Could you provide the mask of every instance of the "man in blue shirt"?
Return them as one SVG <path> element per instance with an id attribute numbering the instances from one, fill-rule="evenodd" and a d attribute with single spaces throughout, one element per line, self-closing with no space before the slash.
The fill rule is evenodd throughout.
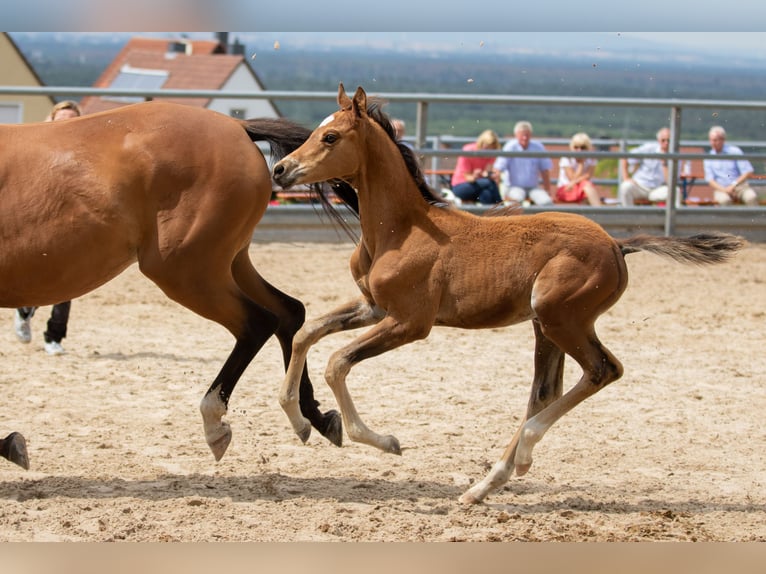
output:
<path id="1" fill-rule="evenodd" d="M 552 167 L 551 157 L 515 157 L 499 156 L 494 164 L 494 170 L 500 174 L 502 182 L 501 189 L 503 199 L 520 203 L 528 199 L 537 205 L 549 205 L 553 203 L 550 193 L 550 171 Z M 503 147 L 502 151 L 546 151 L 542 143 L 531 139 L 532 133 L 532 125 L 526 121 L 516 122 L 514 129 L 515 140 L 508 141 Z"/>
<path id="2" fill-rule="evenodd" d="M 758 195 L 747 182 L 753 171 L 753 165 L 746 159 L 717 159 L 705 159 L 703 163 L 704 167 L 705 179 L 713 189 L 715 201 L 721 205 L 729 205 L 736 201 L 751 206 L 758 205 Z M 712 126 L 709 131 L 709 139 L 711 146 L 710 154 L 715 156 L 728 155 L 744 155 L 739 147 L 725 143 L 726 133 L 722 126 Z"/>

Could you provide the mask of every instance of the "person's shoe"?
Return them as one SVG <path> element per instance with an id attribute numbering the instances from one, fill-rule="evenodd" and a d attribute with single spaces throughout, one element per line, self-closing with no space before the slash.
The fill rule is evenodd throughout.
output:
<path id="1" fill-rule="evenodd" d="M 45 343 L 44 347 L 47 354 L 52 355 L 60 355 L 65 353 L 64 349 L 60 343 L 55 341 L 51 341 Z"/>
<path id="2" fill-rule="evenodd" d="M 29 343 L 31 340 L 31 326 L 29 317 L 24 319 L 17 309 L 14 316 L 14 323 L 15 333 L 20 342 L 25 343 Z"/>

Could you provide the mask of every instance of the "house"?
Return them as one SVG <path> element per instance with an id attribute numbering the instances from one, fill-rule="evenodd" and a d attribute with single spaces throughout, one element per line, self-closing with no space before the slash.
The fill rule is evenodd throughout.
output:
<path id="1" fill-rule="evenodd" d="M 94 84 L 97 88 L 205 90 L 256 92 L 263 91 L 263 86 L 244 54 L 244 46 L 238 43 L 228 45 L 228 33 L 219 33 L 216 40 L 169 39 L 138 37 L 131 38 Z M 211 109 L 238 118 L 268 117 L 275 118 L 282 115 L 270 100 L 256 99 L 191 98 L 169 98 L 160 99 Z M 80 103 L 85 114 L 107 110 L 143 100 L 145 98 L 106 96 L 85 96 Z"/>
<path id="2" fill-rule="evenodd" d="M 1 94 L 0 99 L 0 123 L 21 123 L 43 121 L 55 103 L 54 99 L 46 95 L 11 95 Z M 29 86 L 36 87 L 44 85 L 8 34 L 3 32 L 0 36 L 0 75 L 4 86 Z"/>

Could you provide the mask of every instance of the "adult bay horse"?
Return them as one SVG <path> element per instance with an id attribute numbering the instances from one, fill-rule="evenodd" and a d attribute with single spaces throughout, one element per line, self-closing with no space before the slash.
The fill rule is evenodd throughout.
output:
<path id="1" fill-rule="evenodd" d="M 521 476 L 531 467 L 533 447 L 560 417 L 622 375 L 624 367 L 597 338 L 594 326 L 598 317 L 618 301 L 629 279 L 624 255 L 643 250 L 686 262 L 702 264 L 721 262 L 744 245 L 740 238 L 715 232 L 688 238 L 637 236 L 627 239 L 612 239 L 601 226 L 577 214 L 549 212 L 530 216 L 508 213 L 495 216 L 478 216 L 439 203 L 428 188 L 411 150 L 396 141 L 389 121 L 375 101 L 370 106 L 362 87 L 349 99 L 341 83 L 337 97 L 340 110 L 326 119 L 302 146 L 274 165 L 273 175 L 282 186 L 337 180 L 345 181 L 357 190 L 362 237 L 349 262 L 362 296 L 317 319 L 307 321 L 293 339 L 293 352 L 279 399 L 298 435 L 305 440 L 311 428 L 300 413 L 297 393 L 310 345 L 331 333 L 368 326 L 373 327 L 331 356 L 324 375 L 339 405 L 349 438 L 400 455 L 398 439 L 373 432 L 360 420 L 346 386 L 346 378 L 354 364 L 428 335 L 434 325 L 472 329 L 491 328 L 532 320 L 536 341 L 533 383 L 525 417 L 501 457 L 489 474 L 460 497 L 463 502 L 476 504 L 507 481 L 513 469 Z M 582 367 L 582 377 L 567 393 L 563 392 L 564 355 L 568 355 Z"/>
<path id="2" fill-rule="evenodd" d="M 285 366 L 289 363 L 293 336 L 306 317 L 303 304 L 269 284 L 254 268 L 247 254 L 254 228 L 264 214 L 272 193 L 271 171 L 255 141 L 268 141 L 275 159 L 297 148 L 312 132 L 283 119 L 236 120 L 222 114 L 185 105 L 149 102 L 70 120 L 36 124 L 0 126 L 0 307 L 14 307 L 52 304 L 81 296 L 110 280 L 133 263 L 170 298 L 198 314 L 222 325 L 236 337 L 235 347 L 200 402 L 206 440 L 217 461 L 222 457 L 231 439 L 231 428 L 223 419 L 231 393 L 246 368 L 265 342 L 275 334 L 281 345 Z M 335 410 L 322 414 L 313 398 L 313 389 L 307 371 L 300 375 L 301 411 L 324 436 L 340 446 L 342 430 L 340 417 Z M 13 432 L 0 442 L 0 455 L 27 469 L 28 459 L 24 436 Z"/>

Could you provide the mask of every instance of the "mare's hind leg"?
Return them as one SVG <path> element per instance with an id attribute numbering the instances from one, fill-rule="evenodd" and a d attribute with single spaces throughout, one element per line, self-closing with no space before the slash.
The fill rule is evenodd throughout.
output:
<path id="1" fill-rule="evenodd" d="M 316 319 L 306 322 L 295 335 L 292 346 L 292 353 L 280 394 L 280 404 L 287 415 L 296 433 L 304 443 L 309 437 L 310 427 L 298 408 L 298 398 L 303 405 L 304 397 L 304 387 L 303 382 L 307 375 L 306 358 L 311 346 L 324 337 L 333 333 L 371 325 L 380 320 L 383 315 L 381 311 L 371 306 L 363 297 L 347 303 Z M 296 397 L 296 387 L 300 380 L 299 397 Z M 341 437 L 338 437 L 337 445 L 341 446 Z M 338 424 L 338 430 L 342 433 L 342 425 Z"/>
<path id="2" fill-rule="evenodd" d="M 514 468 L 514 460 L 521 434 L 527 420 L 533 417 L 544 408 L 562 396 L 563 386 L 564 354 L 557 346 L 544 336 L 539 322 L 536 318 L 533 322 L 536 343 L 535 350 L 534 376 L 526 413 L 519 427 L 506 448 L 501 458 L 493 467 L 486 477 L 463 494 L 460 498 L 460 502 L 474 504 L 480 502 L 491 492 L 499 488 L 507 482 Z M 520 472 L 516 469 L 518 474 L 522 474 L 528 470 L 529 465 Z"/>
<path id="3" fill-rule="evenodd" d="M 311 433 L 309 423 L 336 446 L 342 446 L 342 421 L 339 413 L 333 409 L 323 414 L 318 407 L 319 403 L 314 399 L 314 390 L 310 380 L 306 363 L 306 354 L 313 341 L 307 345 L 296 343 L 296 333 L 304 332 L 305 309 L 303 304 L 272 286 L 259 275 L 251 262 L 245 249 L 236 256 L 232 269 L 235 281 L 249 297 L 275 314 L 279 321 L 276 334 L 280 344 L 287 374 L 285 381 L 289 378 L 292 384 L 290 392 L 286 395 L 284 382 L 280 396 L 280 402 L 286 411 L 285 396 L 290 396 L 294 403 L 293 415 L 288 414 L 295 430 L 305 443 Z M 295 387 L 299 383 L 298 397 L 295 396 Z"/>
<path id="4" fill-rule="evenodd" d="M 181 257 L 167 257 L 163 259 L 145 254 L 139 262 L 142 272 L 159 286 L 167 296 L 196 313 L 220 324 L 232 333 L 236 339 L 234 348 L 203 398 L 200 407 L 206 440 L 216 460 L 220 460 L 231 441 L 231 427 L 222 420 L 227 411 L 229 398 L 242 374 L 258 351 L 275 332 L 278 326 L 278 319 L 274 313 L 257 304 L 244 294 L 232 277 L 230 260 L 212 258 L 190 250 Z"/>
<path id="5" fill-rule="evenodd" d="M 29 470 L 29 464 L 26 443 L 24 436 L 17 432 L 12 432 L 6 437 L 0 440 L 0 456 L 20 466 L 26 470 Z"/>

